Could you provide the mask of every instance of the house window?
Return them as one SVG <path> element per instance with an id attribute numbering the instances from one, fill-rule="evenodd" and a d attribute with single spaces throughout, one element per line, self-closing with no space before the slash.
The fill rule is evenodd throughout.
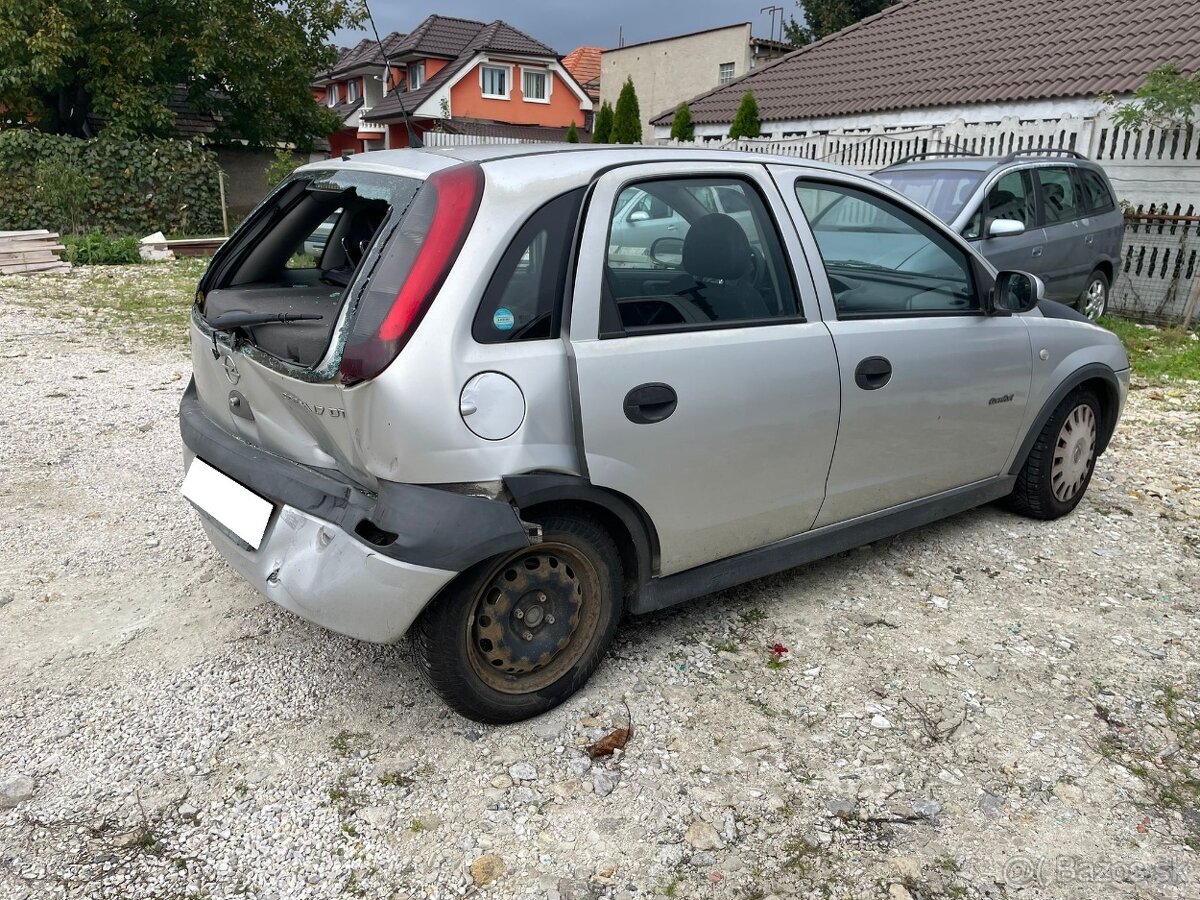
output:
<path id="1" fill-rule="evenodd" d="M 509 96 L 509 74 L 510 70 L 508 67 L 480 65 L 482 96 L 507 100 Z"/>
<path id="2" fill-rule="evenodd" d="M 408 90 L 416 90 L 423 86 L 425 79 L 425 62 L 411 64 L 408 68 Z"/>
<path id="3" fill-rule="evenodd" d="M 523 69 L 523 96 L 526 101 L 549 102 L 549 81 L 548 74 L 545 70 L 529 69 Z"/>
<path id="4" fill-rule="evenodd" d="M 327 89 L 327 102 L 330 107 L 337 105 L 339 101 L 338 84 L 330 84 Z"/>
<path id="5" fill-rule="evenodd" d="M 735 64 L 732 62 L 719 64 L 719 85 L 724 85 L 730 83 L 734 77 L 734 70 Z"/>
<path id="6" fill-rule="evenodd" d="M 347 83 L 347 103 L 353 103 L 358 99 L 359 93 L 359 86 L 357 80 L 354 80 Z"/>

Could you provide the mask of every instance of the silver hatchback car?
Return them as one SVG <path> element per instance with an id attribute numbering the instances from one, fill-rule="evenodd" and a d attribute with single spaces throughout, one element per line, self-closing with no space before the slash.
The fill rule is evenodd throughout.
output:
<path id="1" fill-rule="evenodd" d="M 997 500 L 1028 516 L 1055 519 L 1076 507 L 1118 421 L 1128 390 L 1128 360 L 1118 339 L 1060 304 L 1038 302 L 1042 284 L 1025 272 L 996 272 L 960 235 L 897 192 L 850 171 L 788 159 L 718 151 L 564 145 L 383 151 L 304 166 L 271 194 L 215 256 L 199 287 L 190 325 L 194 374 L 179 411 L 187 468 L 183 489 L 220 554 L 266 597 L 316 624 L 371 642 L 396 642 L 408 633 L 419 668 L 450 706 L 480 721 L 512 722 L 548 710 L 578 689 L 599 664 L 623 614 L 654 611 Z M 636 267 L 612 236 L 632 197 L 650 197 L 678 228 L 657 239 Z M 320 259 L 305 253 L 306 240 L 333 216 Z M 713 209 L 714 192 L 738 214 Z"/>

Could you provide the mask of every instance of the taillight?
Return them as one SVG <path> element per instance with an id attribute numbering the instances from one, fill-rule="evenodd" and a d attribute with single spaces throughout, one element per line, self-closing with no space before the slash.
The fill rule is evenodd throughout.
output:
<path id="1" fill-rule="evenodd" d="M 388 243 L 360 301 L 342 356 L 339 375 L 344 383 L 353 383 L 374 378 L 390 365 L 410 339 L 443 284 L 464 243 L 478 211 L 484 185 L 483 171 L 478 164 L 465 164 L 438 171 L 426 180 Z"/>

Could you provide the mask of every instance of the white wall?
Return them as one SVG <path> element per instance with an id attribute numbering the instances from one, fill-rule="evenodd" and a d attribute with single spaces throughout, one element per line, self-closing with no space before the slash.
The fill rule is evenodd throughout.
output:
<path id="1" fill-rule="evenodd" d="M 627 77 L 632 77 L 638 98 L 643 128 L 643 140 L 650 141 L 655 137 L 655 129 L 648 123 L 651 118 L 695 96 L 718 86 L 719 68 L 722 63 L 734 63 L 734 78 L 747 74 L 750 68 L 751 27 L 748 22 L 724 28 L 606 51 L 601 55 L 601 103 L 607 102 L 614 107 Z M 662 136 L 669 137 L 669 125 Z"/>

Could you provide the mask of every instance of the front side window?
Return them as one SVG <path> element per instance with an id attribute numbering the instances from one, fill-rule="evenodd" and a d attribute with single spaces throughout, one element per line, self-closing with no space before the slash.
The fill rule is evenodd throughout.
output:
<path id="1" fill-rule="evenodd" d="M 605 337 L 799 320 L 801 311 L 778 231 L 759 192 L 746 180 L 719 177 L 658 179 L 628 186 L 619 194 L 611 214 L 604 286 L 602 333 Z M 738 212 L 714 212 L 713 199 L 727 191 L 737 196 Z"/>
<path id="2" fill-rule="evenodd" d="M 1036 170 L 1041 192 L 1044 215 L 1044 223 L 1049 226 L 1063 222 L 1067 222 L 1079 217 L 1079 206 L 1075 186 L 1070 169 L 1063 167 L 1044 167 Z"/>
<path id="3" fill-rule="evenodd" d="M 525 100 L 544 102 L 549 100 L 547 71 L 541 70 L 525 69 L 523 73 L 523 95 Z"/>
<path id="4" fill-rule="evenodd" d="M 981 310 L 968 254 L 931 223 L 881 197 L 845 185 L 801 180 L 796 181 L 796 194 L 819 247 L 840 319 L 941 314 L 962 314 Z"/>
<path id="5" fill-rule="evenodd" d="M 1002 176 L 989 191 L 982 206 L 971 220 L 964 232 L 964 236 L 971 240 L 984 237 L 982 223 L 997 220 L 1008 220 L 1021 222 L 1028 228 L 1034 227 L 1036 220 L 1036 209 L 1029 172 L 1015 171 Z"/>
<path id="6" fill-rule="evenodd" d="M 536 212 L 524 225 L 508 247 L 485 291 L 472 326 L 472 335 L 476 341 L 487 344 L 552 338 L 558 336 L 570 253 L 584 190 L 579 189 L 552 200 Z"/>
<path id="7" fill-rule="evenodd" d="M 482 94 L 486 97 L 508 99 L 508 82 L 509 70 L 504 67 L 482 65 L 480 69 Z"/>
<path id="8" fill-rule="evenodd" d="M 423 86 L 425 82 L 425 62 L 411 64 L 408 68 L 408 91 L 416 90 Z"/>
<path id="9" fill-rule="evenodd" d="M 719 69 L 719 77 L 718 81 L 719 85 L 724 85 L 730 83 L 734 77 L 734 63 L 730 62 L 720 64 Z"/>

